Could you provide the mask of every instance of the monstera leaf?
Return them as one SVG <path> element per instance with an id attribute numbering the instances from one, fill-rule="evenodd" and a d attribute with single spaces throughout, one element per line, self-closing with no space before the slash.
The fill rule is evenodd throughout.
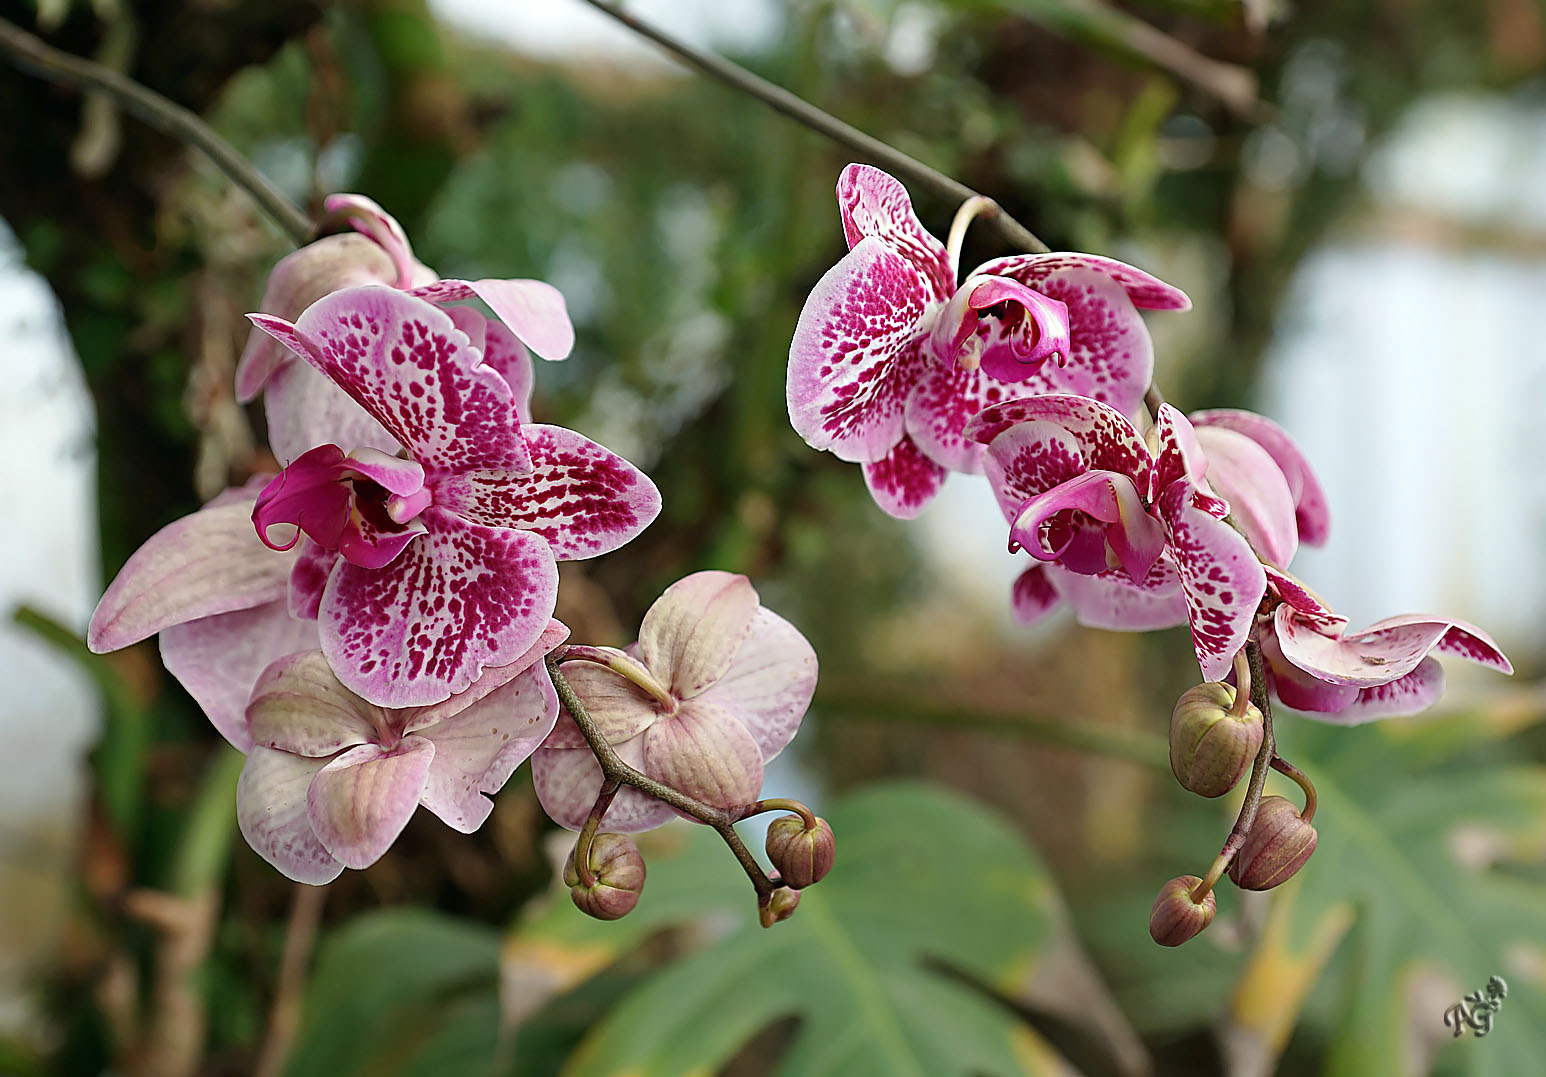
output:
<path id="1" fill-rule="evenodd" d="M 1478 715 L 1426 722 L 1386 723 L 1352 729 L 1318 728 L 1292 718 L 1279 722 L 1281 751 L 1309 774 L 1319 790 L 1318 849 L 1304 870 L 1277 895 L 1259 939 L 1237 982 L 1222 1033 L 1224 1048 L 1239 1072 L 1268 1072 L 1306 1002 L 1328 1037 L 1327 1073 L 1367 1076 L 1429 1072 L 1508 1075 L 1540 1072 L 1546 1016 L 1546 781 L 1546 767 L 1516 764 L 1482 744 L 1513 724 Z M 1509 992 L 1489 1034 L 1454 1039 L 1442 1020 L 1446 1008 L 1485 986 L 1493 974 L 1505 978 Z"/>

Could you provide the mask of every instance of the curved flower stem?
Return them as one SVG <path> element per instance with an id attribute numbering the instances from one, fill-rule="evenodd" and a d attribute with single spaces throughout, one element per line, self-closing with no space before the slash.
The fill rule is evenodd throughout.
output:
<path id="1" fill-rule="evenodd" d="M 1234 670 L 1236 677 L 1235 700 L 1229 711 L 1231 717 L 1238 719 L 1245 717 L 1247 707 L 1252 700 L 1253 681 L 1247 649 L 1242 648 L 1234 660 Z"/>
<path id="2" fill-rule="evenodd" d="M 592 846 L 603 816 L 610 806 L 620 788 L 620 782 L 615 779 L 605 779 L 593 807 L 577 837 L 573 855 L 576 872 L 582 885 L 589 890 L 597 884 L 590 866 Z"/>
<path id="3" fill-rule="evenodd" d="M 815 831 L 819 824 L 814 812 L 807 806 L 799 801 L 783 798 L 771 798 L 758 801 L 752 808 L 742 815 L 742 819 L 748 818 L 771 811 L 785 811 L 794 813 L 800 816 L 807 831 Z"/>
<path id="4" fill-rule="evenodd" d="M 1254 762 L 1245 798 L 1235 823 L 1218 855 L 1206 874 L 1189 896 L 1194 903 L 1200 903 L 1223 875 L 1244 842 L 1255 819 L 1262 795 L 1269 765 L 1276 753 L 1270 702 L 1267 696 L 1266 677 L 1260 647 L 1253 634 L 1245 649 L 1251 681 L 1251 696 L 1264 718 L 1264 731 L 1262 743 Z"/>
<path id="5" fill-rule="evenodd" d="M 583 0 L 587 4 L 648 39 L 692 67 L 760 101 L 784 115 L 946 199 L 961 203 L 976 198 L 984 198 L 987 208 L 981 212 L 1006 242 L 1019 249 L 1042 254 L 1049 250 L 1046 244 L 985 196 L 903 152 L 863 132 L 788 91 L 723 58 L 699 50 L 628 13 L 610 0 Z"/>
<path id="6" fill-rule="evenodd" d="M 1305 797 L 1305 807 L 1300 814 L 1303 821 L 1307 823 L 1312 821 L 1317 807 L 1317 797 L 1315 788 L 1308 776 L 1281 757 L 1275 755 L 1271 763 L 1272 768 L 1287 776 L 1299 785 Z"/>
<path id="7" fill-rule="evenodd" d="M 756 890 L 759 907 L 766 907 L 776 886 L 763 870 L 734 829 L 735 820 L 728 813 L 705 804 L 643 774 L 627 764 L 607 741 L 560 669 L 561 653 L 547 656 L 546 666 L 561 702 L 575 722 L 602 771 L 604 783 L 614 782 L 632 787 L 663 802 L 714 829 L 739 861 Z"/>
<path id="8" fill-rule="evenodd" d="M 958 209 L 952 221 L 946 244 L 952 281 L 959 279 L 959 265 L 961 248 L 968 228 L 973 219 L 982 214 L 990 217 L 998 211 L 997 204 L 985 195 L 974 195 L 964 201 Z"/>
<path id="9" fill-rule="evenodd" d="M 18 68 L 55 84 L 79 90 L 98 90 L 108 95 L 128 112 L 183 143 L 200 149 L 228 179 L 249 193 L 265 213 L 298 245 L 311 239 L 315 228 L 306 215 L 211 127 L 191 111 L 118 72 L 90 60 L 58 50 L 9 21 L 0 18 L 0 50 L 10 55 Z"/>

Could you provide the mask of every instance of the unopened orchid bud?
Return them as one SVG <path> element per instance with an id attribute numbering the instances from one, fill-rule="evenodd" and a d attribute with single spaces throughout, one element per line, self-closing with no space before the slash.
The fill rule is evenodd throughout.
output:
<path id="1" fill-rule="evenodd" d="M 1152 906 L 1149 927 L 1151 938 L 1161 945 L 1173 947 L 1181 945 L 1202 932 L 1212 921 L 1216 912 L 1217 902 L 1215 894 L 1210 890 L 1200 902 L 1194 902 L 1190 894 L 1202 882 L 1198 876 L 1184 875 L 1169 880 L 1162 886 Z"/>
<path id="2" fill-rule="evenodd" d="M 820 881 L 832 868 L 835 856 L 835 841 L 832 829 L 825 819 L 816 817 L 816 829 L 807 829 L 803 818 L 797 814 L 781 817 L 770 824 L 767 832 L 765 848 L 772 865 L 779 873 L 785 886 L 798 890 Z"/>
<path id="3" fill-rule="evenodd" d="M 1229 868 L 1229 876 L 1241 889 L 1264 890 L 1274 888 L 1292 877 L 1312 855 L 1318 839 L 1316 828 L 1302 817 L 1290 801 L 1280 796 L 1268 796 L 1261 799 L 1255 819 L 1245 841 Z"/>
<path id="4" fill-rule="evenodd" d="M 620 919 L 636 906 L 644 883 L 646 870 L 643 858 L 633 841 L 622 834 L 597 834 L 591 845 L 589 863 L 594 882 L 591 886 L 583 885 L 572 849 L 564 869 L 563 876 L 575 905 L 584 913 L 600 920 Z"/>
<path id="5" fill-rule="evenodd" d="M 785 887 L 781 887 L 772 893 L 768 905 L 761 910 L 761 922 L 764 927 L 770 927 L 775 923 L 785 920 L 793 915 L 801 900 L 801 892 Z"/>
<path id="6" fill-rule="evenodd" d="M 1243 714 L 1237 716 L 1231 711 L 1236 699 L 1235 688 L 1222 682 L 1208 682 L 1190 689 L 1181 696 L 1172 712 L 1169 746 L 1172 770 L 1180 784 L 1191 792 L 1210 798 L 1221 796 L 1233 788 L 1249 768 L 1261 745 L 1264 734 L 1264 719 L 1256 705 L 1246 702 Z"/>

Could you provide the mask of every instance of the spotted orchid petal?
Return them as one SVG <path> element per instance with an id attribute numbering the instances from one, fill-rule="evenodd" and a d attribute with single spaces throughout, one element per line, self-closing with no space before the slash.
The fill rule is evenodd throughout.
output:
<path id="1" fill-rule="evenodd" d="M 602 785 L 602 772 L 589 748 L 563 749 L 543 746 L 532 757 L 533 785 L 544 812 L 559 825 L 571 830 L 579 830 L 592 808 Z M 666 804 L 630 787 L 620 790 L 603 817 L 602 826 L 608 832 L 635 833 L 655 828 L 671 820 L 675 814 Z M 640 736 L 612 745 L 623 761 L 638 770 L 644 770 L 645 738 Z M 563 714 L 555 727 L 554 734 L 560 736 L 573 724 L 572 719 Z M 575 728 L 573 736 L 580 736 Z"/>
<path id="2" fill-rule="evenodd" d="M 945 247 L 920 224 L 904 186 L 892 176 L 871 166 L 850 163 L 840 174 L 837 193 L 845 236 L 851 251 L 866 238 L 878 238 L 908 262 L 927 283 L 933 300 L 940 303 L 950 296 L 955 287 L 954 272 Z"/>
<path id="3" fill-rule="evenodd" d="M 162 528 L 130 557 L 100 600 L 88 628 L 87 643 L 97 654 L 125 647 L 176 624 L 265 604 L 284 596 L 293 556 L 281 556 L 265 548 L 253 531 L 251 516 L 256 498 L 249 492 L 232 490 L 201 509 Z"/>
<path id="4" fill-rule="evenodd" d="M 972 276 L 961 285 L 933 323 L 929 342 L 936 355 L 947 363 L 971 369 L 979 368 L 998 382 L 1010 384 L 1026 380 L 1047 360 L 1062 362 L 1070 347 L 1070 329 L 1067 305 L 1006 277 Z"/>
<path id="5" fill-rule="evenodd" d="M 1357 699 L 1360 688 L 1330 683 L 1319 679 L 1290 662 L 1284 655 L 1275 632 L 1264 632 L 1259 639 L 1269 678 L 1269 685 L 1280 702 L 1293 709 L 1316 716 L 1337 715 L 1348 709 Z"/>
<path id="6" fill-rule="evenodd" d="M 287 599 L 288 612 L 295 618 L 311 621 L 318 619 L 322 597 L 329 577 L 339 558 L 337 551 L 329 550 L 303 536 L 289 577 Z"/>
<path id="7" fill-rule="evenodd" d="M 1008 277 L 1037 290 L 1044 291 L 1043 284 L 1070 270 L 1091 270 L 1121 286 L 1134 306 L 1145 309 L 1185 311 L 1191 308 L 1191 302 L 1184 292 L 1131 265 L 1103 256 L 1072 252 L 1054 252 L 1046 254 L 1010 256 L 991 261 L 977 268 L 973 274 L 988 274 Z"/>
<path id="8" fill-rule="evenodd" d="M 325 444 L 348 445 L 355 448 L 368 447 L 393 454 L 401 448 L 396 440 L 352 398 L 322 374 L 303 361 L 287 362 L 274 373 L 264 389 L 264 403 L 270 449 L 281 463 L 293 462 L 311 448 Z M 254 329 L 253 336 L 277 345 L 266 333 Z"/>
<path id="9" fill-rule="evenodd" d="M 471 521 L 488 526 L 525 530 L 543 536 L 559 560 L 585 559 L 612 551 L 631 540 L 654 520 L 662 507 L 658 489 L 646 475 L 622 457 L 569 429 L 538 424 L 523 428 L 532 464 L 530 473 L 478 471 L 451 476 L 436 482 L 435 504 Z"/>
<path id="10" fill-rule="evenodd" d="M 388 727 L 389 719 L 382 709 L 368 703 L 346 688 L 338 679 L 319 649 L 284 656 L 265 668 L 253 686 L 245 714 L 253 744 L 312 758 L 331 757 L 339 752 L 377 739 Z"/>
<path id="11" fill-rule="evenodd" d="M 828 450 L 847 462 L 870 462 L 884 457 L 901 438 L 904 427 L 904 407 L 914 374 L 923 360 L 919 350 L 924 334 L 924 318 L 931 299 L 929 285 L 912 264 L 876 236 L 863 239 L 819 281 L 805 302 L 791 344 L 786 390 L 789 417 L 794 429 L 814 448 Z"/>
<path id="12" fill-rule="evenodd" d="M 1103 471 L 1088 471 L 1026 501 L 1010 528 L 1011 548 L 1022 547 L 1039 561 L 1056 561 L 1075 572 L 1092 575 L 1112 567 L 1107 558 L 1107 548 L 1132 579 L 1142 581 L 1165 547 L 1166 533 L 1160 522 L 1148 514 L 1132 481 L 1127 476 Z M 1097 541 L 1088 558 L 1076 557 L 1080 535 L 1095 537 Z M 1085 529 L 1083 516 L 1105 526 Z"/>
<path id="13" fill-rule="evenodd" d="M 892 450 L 879 460 L 861 465 L 866 485 L 877 505 L 890 516 L 900 519 L 915 519 L 942 488 L 947 474 L 946 469 L 920 451 L 918 444 L 909 436 L 904 435 Z"/>
<path id="14" fill-rule="evenodd" d="M 264 487 L 251 514 L 259 536 L 271 549 L 288 550 L 296 545 L 302 533 L 327 550 L 336 550 L 351 563 L 375 569 L 392 562 L 409 542 L 425 531 L 424 524 L 409 518 L 429 495 L 424 490 L 424 471 L 418 463 L 365 447 L 347 456 L 335 445 L 323 445 L 304 453 Z M 294 525 L 298 531 L 281 543 L 269 536 L 272 528 L 279 524 Z M 414 511 L 393 516 L 401 501 L 414 505 Z M 364 485 L 355 484 L 356 479 L 368 480 Z"/>
<path id="15" fill-rule="evenodd" d="M 1259 560 L 1241 533 L 1196 505 L 1186 482 L 1174 482 L 1162 493 L 1158 508 L 1167 532 L 1167 545 L 1186 597 L 1194 646 L 1205 680 L 1222 680 L 1229 673 L 1235 656 L 1245 644 L 1266 586 L 1266 577 Z"/>
<path id="16" fill-rule="evenodd" d="M 1308 460 L 1287 432 L 1271 420 L 1252 412 L 1230 409 L 1215 409 L 1194 413 L 1191 418 L 1194 427 L 1232 430 L 1255 441 L 1273 458 L 1288 484 L 1295 505 L 1298 539 L 1308 545 L 1321 547 L 1329 535 L 1329 508 L 1324 492 Z"/>
<path id="17" fill-rule="evenodd" d="M 237 786 L 237 818 L 240 831 L 253 850 L 290 880 L 313 885 L 324 885 L 341 875 L 344 865 L 327 850 L 312 827 L 307 808 L 307 794 L 312 781 L 328 760 L 307 758 L 260 746 L 248 752 Z"/>
<path id="18" fill-rule="evenodd" d="M 528 650 L 546 628 L 556 600 L 557 572 L 553 554 L 544 539 L 530 532 L 483 527 L 431 506 L 421 514 L 428 530 L 387 566 L 372 571 L 339 559 L 330 576 L 319 609 L 322 649 L 344 685 L 374 703 L 397 708 L 434 704 L 468 687 L 486 667 L 510 664 Z"/>
<path id="19" fill-rule="evenodd" d="M 498 792 L 516 770 L 542 743 L 556 722 L 559 706 L 556 691 L 544 668 L 536 665 L 449 718 L 420 729 L 415 735 L 434 744 L 434 751 L 419 802 L 452 828 L 464 833 L 476 832 L 494 808 L 490 795 Z"/>
<path id="20" fill-rule="evenodd" d="M 518 418 L 524 424 L 532 422 L 531 400 L 534 389 L 535 377 L 530 353 L 515 335 L 499 321 L 490 321 L 472 307 L 458 306 L 445 309 L 457 328 L 468 336 L 470 344 L 482 354 L 484 362 L 500 374 L 513 391 Z"/>
<path id="21" fill-rule="evenodd" d="M 366 868 L 378 860 L 397 839 L 416 809 L 436 751 L 433 743 L 421 737 L 409 735 L 391 749 L 372 743 L 358 745 L 329 760 L 315 775 L 307 792 L 307 815 L 322 845 L 347 868 Z"/>
<path id="22" fill-rule="evenodd" d="M 1286 659 L 1301 669 L 1329 683 L 1363 688 L 1386 684 L 1411 672 L 1432 651 L 1456 654 L 1504 673 L 1512 673 L 1512 666 L 1495 643 L 1483 630 L 1466 622 L 1408 614 L 1383 620 L 1355 633 L 1332 634 L 1325 625 L 1286 606 L 1279 606 L 1273 621 L 1279 644 Z"/>
<path id="23" fill-rule="evenodd" d="M 795 735 L 812 700 L 818 677 L 818 661 L 813 647 L 793 625 L 769 609 L 759 606 L 752 619 L 750 631 L 723 674 L 697 698 L 701 702 L 714 704 L 732 715 L 750 732 L 764 764 L 777 756 Z"/>
<path id="24" fill-rule="evenodd" d="M 1089 468 L 1128 475 L 1140 490 L 1149 489 L 1152 458 L 1142 438 L 1129 419 L 1111 406 L 1085 397 L 1066 394 L 1050 394 L 1005 402 L 986 408 L 967 424 L 966 436 L 989 445 L 1008 428 L 1022 422 L 1047 422 L 1061 427 L 1074 437 Z"/>
<path id="25" fill-rule="evenodd" d="M 161 631 L 159 643 L 163 663 L 200 706 L 218 732 L 238 749 L 245 752 L 253 745 L 245 713 L 249 698 L 261 672 L 272 662 L 283 656 L 319 647 L 316 624 L 290 616 L 281 600 L 246 609 L 216 615 L 169 626 Z"/>
<path id="26" fill-rule="evenodd" d="M 1135 584 L 1125 570 L 1115 569 L 1092 575 L 1079 574 L 1055 565 L 1042 566 L 1052 587 L 1072 608 L 1079 623 L 1088 627 L 1121 631 L 1142 631 L 1166 628 L 1187 623 L 1188 608 L 1183 586 L 1168 555 L 1156 561 L 1142 581 Z"/>
<path id="27" fill-rule="evenodd" d="M 965 428 L 974 416 L 984 408 L 1003 400 L 1008 393 L 1008 388 L 981 369 L 972 370 L 953 364 L 928 362 L 915 365 L 911 389 L 906 398 L 905 423 L 908 434 L 925 456 L 947 469 L 968 474 L 982 471 L 983 446 L 965 435 Z"/>
<path id="28" fill-rule="evenodd" d="M 570 636 L 568 625 L 551 618 L 535 643 L 511 663 L 487 667 L 473 684 L 445 700 L 428 706 L 403 709 L 401 716 L 404 733 L 413 733 L 422 731 L 458 715 L 461 711 L 491 694 L 534 667 L 544 667 L 544 659 Z"/>
<path id="29" fill-rule="evenodd" d="M 378 421 L 430 474 L 453 473 L 480 469 L 530 471 L 531 464 L 508 383 L 482 360 L 447 314 L 430 304 L 388 287 L 369 286 L 334 292 L 308 307 L 294 324 L 268 315 L 248 315 L 254 324 L 282 342 L 331 379 Z"/>
<path id="30" fill-rule="evenodd" d="M 1292 560 L 1298 548 L 1298 530 L 1293 496 L 1286 478 L 1274 460 L 1260 444 L 1244 435 L 1222 427 L 1195 428 L 1196 437 L 1208 461 L 1207 476 L 1209 487 L 1228 503 L 1230 519 L 1242 532 L 1262 559 L 1274 565 L 1287 566 Z"/>
<path id="31" fill-rule="evenodd" d="M 1446 679 L 1443 667 L 1435 658 L 1425 657 L 1411 672 L 1386 684 L 1360 688 L 1349 705 L 1332 715 L 1311 715 L 1338 725 L 1353 725 L 1390 717 L 1404 717 L 1421 713 L 1433 705 L 1443 694 Z"/>
<path id="32" fill-rule="evenodd" d="M 1195 431 L 1185 416 L 1169 404 L 1161 404 L 1155 423 L 1158 446 L 1151 484 L 1151 500 L 1158 501 L 1173 483 L 1183 483 L 1190 489 L 1192 502 L 1217 519 L 1223 519 L 1230 513 L 1229 505 L 1214 494 L 1208 482 L 1209 462 Z"/>
<path id="33" fill-rule="evenodd" d="M 651 777 L 703 803 L 738 816 L 758 800 L 764 777 L 761 749 L 746 727 L 727 710 L 701 697 L 685 701 L 676 712 L 657 721 L 639 738 L 645 742 L 644 771 Z"/>
<path id="34" fill-rule="evenodd" d="M 1270 590 L 1288 604 L 1300 612 L 1325 621 L 1337 621 L 1337 632 L 1347 623 L 1345 618 L 1340 617 L 1304 582 L 1286 571 L 1271 565 L 1264 566 Z"/>
<path id="35" fill-rule="evenodd" d="M 1027 569 L 1016 578 L 1011 595 L 1012 612 L 1019 623 L 1028 626 L 1038 623 L 1055 609 L 1062 597 L 1052 583 L 1046 566 L 1037 564 Z"/>
<path id="36" fill-rule="evenodd" d="M 749 635 L 760 600 L 747 577 L 717 570 L 690 574 L 672 585 L 650 606 L 641 623 L 638 647 L 645 666 L 680 700 L 692 699 L 725 675 L 737 653 Z"/>
<path id="37" fill-rule="evenodd" d="M 1038 420 L 1031 420 L 1006 428 L 988 448 L 983 468 L 1006 520 L 1012 524 L 1021 515 L 1026 503 L 1065 483 L 1089 472 L 1078 438 L 1059 424 Z"/>
<path id="38" fill-rule="evenodd" d="M 573 348 L 575 336 L 564 298 L 556 288 L 542 281 L 526 279 L 483 279 L 474 281 L 443 279 L 411 289 L 409 294 L 436 304 L 454 302 L 477 297 L 485 303 L 521 343 L 545 360 L 559 360 L 567 357 Z"/>

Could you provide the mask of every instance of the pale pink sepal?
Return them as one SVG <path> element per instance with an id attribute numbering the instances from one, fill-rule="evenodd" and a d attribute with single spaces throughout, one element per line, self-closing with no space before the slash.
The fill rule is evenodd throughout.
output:
<path id="1" fill-rule="evenodd" d="M 434 744 L 421 737 L 411 736 L 389 749 L 373 743 L 358 745 L 333 758 L 315 774 L 307 793 L 308 816 L 322 845 L 347 868 L 366 868 L 386 853 L 415 811 L 435 754 Z"/>
<path id="2" fill-rule="evenodd" d="M 254 747 L 248 754 L 239 779 L 237 791 L 237 818 L 240 831 L 252 849 L 282 874 L 294 881 L 314 885 L 324 885 L 341 875 L 344 866 L 321 842 L 310 821 L 307 802 L 308 789 L 327 760 L 306 758 L 263 747 Z"/>
<path id="3" fill-rule="evenodd" d="M 475 281 L 444 279 L 414 288 L 408 293 L 435 303 L 453 302 L 476 296 L 484 301 L 516 337 L 540 357 L 547 360 L 559 360 L 568 356 L 574 345 L 575 335 L 562 294 L 549 283 L 528 279 L 483 279 Z"/>
<path id="4" fill-rule="evenodd" d="M 759 604 L 757 592 L 745 576 L 720 571 L 697 572 L 674 583 L 649 607 L 640 626 L 639 653 L 646 666 L 680 700 L 692 699 L 724 675 L 749 633 Z"/>

